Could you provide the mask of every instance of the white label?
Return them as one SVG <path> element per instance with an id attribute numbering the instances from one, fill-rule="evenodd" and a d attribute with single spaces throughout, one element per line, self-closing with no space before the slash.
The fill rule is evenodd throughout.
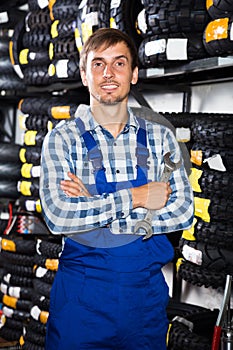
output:
<path id="1" fill-rule="evenodd" d="M 40 245 L 42 241 L 39 239 L 38 238 L 36 245 L 36 251 L 38 255 L 41 255 L 40 249 Z"/>
<path id="2" fill-rule="evenodd" d="M 166 55 L 168 60 L 186 60 L 188 59 L 187 54 L 187 47 L 188 39 L 186 38 L 169 38 L 167 41 L 167 48 Z"/>
<path id="3" fill-rule="evenodd" d="M 46 274 L 47 270 L 48 269 L 39 266 L 36 270 L 36 277 L 41 278 Z"/>
<path id="4" fill-rule="evenodd" d="M 40 177 L 40 173 L 41 167 L 40 165 L 36 166 L 33 166 L 31 170 L 31 173 L 32 177 Z"/>
<path id="5" fill-rule="evenodd" d="M 29 53 L 29 57 L 31 60 L 35 60 L 36 56 L 36 53 L 35 52 L 31 52 Z"/>
<path id="6" fill-rule="evenodd" d="M 110 9 L 118 8 L 120 6 L 121 0 L 111 0 L 110 7 Z"/>
<path id="7" fill-rule="evenodd" d="M 147 28 L 147 24 L 145 18 L 145 9 L 143 9 L 138 15 L 137 19 L 138 23 L 138 27 L 139 29 L 142 33 L 146 33 L 148 26 Z"/>
<path id="8" fill-rule="evenodd" d="M 203 159 L 203 163 L 207 162 L 209 167 L 212 169 L 220 171 L 226 171 L 226 169 L 224 165 L 221 157 L 220 154 L 216 154 L 211 157 L 204 160 Z"/>
<path id="9" fill-rule="evenodd" d="M 230 32 L 230 40 L 233 40 L 233 26 L 231 23 Z"/>
<path id="10" fill-rule="evenodd" d="M 29 211 L 35 211 L 36 205 L 35 206 L 35 201 L 31 200 L 26 200 L 25 205 L 26 209 Z"/>
<path id="11" fill-rule="evenodd" d="M 189 128 L 185 128 L 181 127 L 183 128 L 176 128 L 176 138 L 178 142 L 186 142 L 190 141 L 191 137 L 191 130 Z"/>
<path id="12" fill-rule="evenodd" d="M 31 309 L 30 313 L 32 317 L 36 320 L 38 320 L 40 315 L 41 310 L 40 310 L 38 306 L 33 306 Z"/>
<path id="13" fill-rule="evenodd" d="M 62 59 L 64 60 L 59 60 L 56 65 L 56 74 L 58 78 L 68 78 L 68 64 L 69 60 L 67 59 Z"/>
<path id="14" fill-rule="evenodd" d="M 184 245 L 183 248 L 182 253 L 185 259 L 198 265 L 202 265 L 202 252 L 191 247 L 187 245 Z"/>
<path id="15" fill-rule="evenodd" d="M 3 213 L 5 212 L 1 213 L 0 214 L 0 219 L 3 220 L 8 220 L 9 218 L 9 213 Z"/>
<path id="16" fill-rule="evenodd" d="M 42 9 L 48 6 L 49 5 L 49 1 L 47 0 L 37 0 L 37 2 L 40 8 Z"/>
<path id="17" fill-rule="evenodd" d="M 92 12 L 87 14 L 85 19 L 85 23 L 91 24 L 91 26 L 99 25 L 98 24 L 98 12 Z"/>
<path id="18" fill-rule="evenodd" d="M 7 285 L 6 285 L 2 283 L 1 284 L 1 288 L 0 286 L 1 291 L 3 294 L 7 294 Z"/>
<path id="19" fill-rule="evenodd" d="M 87 0 L 82 0 L 79 6 L 79 9 L 83 9 L 82 8 L 87 5 Z"/>
<path id="20" fill-rule="evenodd" d="M 166 48 L 166 40 L 164 39 L 157 39 L 159 40 L 151 41 L 145 44 L 145 55 L 147 56 L 151 56 L 156 54 L 165 52 Z"/>
<path id="21" fill-rule="evenodd" d="M 14 312 L 14 310 L 9 308 L 10 307 L 6 307 L 4 306 L 2 310 L 5 316 L 6 316 L 11 318 Z"/>
<path id="22" fill-rule="evenodd" d="M 7 12 L 1 12 L 0 15 L 0 23 L 7 23 L 9 19 L 8 14 Z"/>
<path id="23" fill-rule="evenodd" d="M 16 298 L 20 298 L 20 287 L 9 287 L 9 295 L 11 295 L 11 296 Z"/>
<path id="24" fill-rule="evenodd" d="M 4 275 L 3 280 L 8 283 L 10 282 L 11 274 L 9 273 L 6 275 Z"/>

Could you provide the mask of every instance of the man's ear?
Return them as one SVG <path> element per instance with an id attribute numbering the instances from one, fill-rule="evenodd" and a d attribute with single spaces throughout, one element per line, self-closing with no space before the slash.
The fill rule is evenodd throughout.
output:
<path id="1" fill-rule="evenodd" d="M 138 67 L 135 67 L 132 74 L 131 84 L 135 85 L 137 83 L 138 79 Z"/>
<path id="2" fill-rule="evenodd" d="M 80 74 L 82 82 L 84 86 L 87 86 L 86 74 L 84 70 L 82 70 L 84 69 L 80 70 Z"/>

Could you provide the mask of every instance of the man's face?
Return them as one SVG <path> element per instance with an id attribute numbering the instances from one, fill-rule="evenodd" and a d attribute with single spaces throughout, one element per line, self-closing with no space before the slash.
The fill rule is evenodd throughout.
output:
<path id="1" fill-rule="evenodd" d="M 122 42 L 103 50 L 103 47 L 89 53 L 87 58 L 86 71 L 82 71 L 81 74 L 83 84 L 88 87 L 90 94 L 91 102 L 93 103 L 97 102 L 109 105 L 111 105 L 128 100 L 128 96 L 130 89 L 130 84 L 136 84 L 138 76 L 138 68 L 135 68 L 132 72 L 131 63 L 131 56 L 128 47 Z"/>

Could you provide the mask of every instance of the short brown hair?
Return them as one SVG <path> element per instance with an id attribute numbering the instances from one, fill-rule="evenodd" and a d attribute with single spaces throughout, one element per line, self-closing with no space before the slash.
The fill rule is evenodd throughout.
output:
<path id="1" fill-rule="evenodd" d="M 124 42 L 129 49 L 132 61 L 131 66 L 132 70 L 138 66 L 138 55 L 136 47 L 134 43 L 129 36 L 125 33 L 118 29 L 112 28 L 101 28 L 96 31 L 90 36 L 89 36 L 84 45 L 80 54 L 80 59 L 79 66 L 81 70 L 86 71 L 86 67 L 87 57 L 90 51 L 93 51 L 102 46 L 106 48 L 115 45 L 120 42 Z"/>

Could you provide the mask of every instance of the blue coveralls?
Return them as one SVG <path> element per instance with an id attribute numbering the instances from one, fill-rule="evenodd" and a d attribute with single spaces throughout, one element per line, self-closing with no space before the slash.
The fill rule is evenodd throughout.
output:
<path id="1" fill-rule="evenodd" d="M 46 350 L 102 350 L 106 349 L 113 350 L 166 350 L 166 336 L 168 324 L 166 309 L 168 301 L 168 287 L 160 268 L 173 259 L 173 247 L 165 235 L 154 236 L 144 242 L 140 236 L 124 235 L 130 238 L 126 244 L 120 244 L 109 248 L 93 247 L 79 243 L 67 237 L 65 243 L 51 292 L 49 317 L 47 325 Z M 147 162 L 148 154 L 144 121 L 139 118 L 140 127 L 137 134 L 137 178 L 131 182 L 115 183 L 108 183 L 106 179 L 101 154 L 91 134 L 83 129 L 83 123 L 77 118 L 77 126 L 82 132 L 86 146 L 89 152 L 89 158 L 94 169 L 96 181 L 96 188 L 90 187 L 89 191 L 93 194 L 97 193 L 112 192 L 117 189 L 141 185 L 147 183 Z M 112 240 L 119 240 L 121 235 L 113 235 L 107 227 L 99 229 Z M 98 230 L 93 230 L 87 235 L 98 235 Z"/>

